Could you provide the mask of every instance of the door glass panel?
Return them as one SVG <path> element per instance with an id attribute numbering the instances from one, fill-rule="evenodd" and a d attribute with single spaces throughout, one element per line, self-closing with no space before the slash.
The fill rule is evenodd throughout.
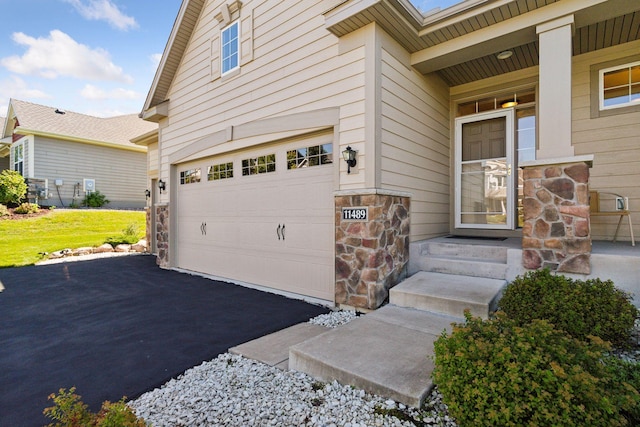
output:
<path id="1" fill-rule="evenodd" d="M 462 124 L 462 133 L 460 177 L 460 216 L 462 224 L 486 224 L 502 226 L 507 226 L 507 190 L 508 186 L 507 171 L 507 132 L 505 115 L 494 118 L 472 122 Z"/>

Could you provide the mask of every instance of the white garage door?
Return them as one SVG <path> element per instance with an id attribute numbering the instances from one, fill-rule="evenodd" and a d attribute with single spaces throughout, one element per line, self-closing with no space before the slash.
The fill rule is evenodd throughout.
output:
<path id="1" fill-rule="evenodd" d="M 332 135 L 327 134 L 285 143 L 265 145 L 258 148 L 185 164 L 178 167 L 177 234 L 177 266 L 185 269 L 327 300 L 334 301 L 334 218 L 332 144 Z"/>

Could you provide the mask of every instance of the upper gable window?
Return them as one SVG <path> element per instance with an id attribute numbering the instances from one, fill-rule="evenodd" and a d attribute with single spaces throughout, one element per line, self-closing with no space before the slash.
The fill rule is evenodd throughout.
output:
<path id="1" fill-rule="evenodd" d="M 240 47 L 239 38 L 240 30 L 239 28 L 240 24 L 238 20 L 221 30 L 221 73 L 223 75 L 239 67 Z"/>
<path id="2" fill-rule="evenodd" d="M 599 70 L 599 106 L 600 110 L 605 110 L 631 106 L 636 105 L 640 105 L 640 61 L 618 66 Z"/>

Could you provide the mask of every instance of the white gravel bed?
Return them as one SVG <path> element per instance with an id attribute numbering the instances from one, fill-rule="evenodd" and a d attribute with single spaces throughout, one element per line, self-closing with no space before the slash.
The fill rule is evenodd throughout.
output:
<path id="1" fill-rule="evenodd" d="M 431 410 L 418 411 L 395 402 L 337 382 L 321 383 L 303 373 L 292 371 L 285 372 L 265 364 L 236 355 L 225 353 L 212 360 L 190 369 L 156 389 L 144 394 L 129 404 L 141 418 L 155 427 L 210 426 L 330 426 L 358 427 L 371 426 L 457 426 L 446 414 L 446 408 L 438 394 L 434 392 L 425 406 Z M 337 311 L 311 320 L 312 323 L 333 327 L 355 318 L 355 313 Z M 421 421 L 411 422 L 412 416 Z M 397 414 L 402 420 L 391 414 Z"/>

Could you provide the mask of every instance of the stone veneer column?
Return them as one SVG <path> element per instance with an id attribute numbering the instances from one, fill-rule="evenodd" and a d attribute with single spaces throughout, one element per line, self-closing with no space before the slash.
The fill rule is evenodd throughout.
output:
<path id="1" fill-rule="evenodd" d="M 156 231 L 155 229 L 156 236 L 157 258 L 156 262 L 159 266 L 164 268 L 169 267 L 169 205 L 156 205 Z"/>
<path id="2" fill-rule="evenodd" d="M 388 297 L 389 289 L 406 275 L 406 265 L 409 259 L 410 203 L 410 195 L 406 193 L 389 192 L 382 189 L 355 193 L 351 191 L 341 192 L 335 196 L 336 228 L 336 256 L 335 260 L 336 280 L 336 303 L 364 309 L 377 309 Z M 342 207 L 368 207 L 368 221 L 346 221 L 342 219 Z"/>
<path id="3" fill-rule="evenodd" d="M 147 206 L 146 208 L 145 206 L 146 222 L 145 235 L 145 239 L 147 243 L 147 252 L 151 253 L 151 231 L 152 233 L 151 226 L 152 228 L 151 219 L 151 211 L 152 207 Z"/>
<path id="4" fill-rule="evenodd" d="M 523 266 L 528 269 L 548 268 L 554 271 L 570 273 L 589 274 L 591 269 L 590 264 L 591 245 L 588 189 L 589 177 L 589 166 L 584 162 L 532 166 L 524 168 L 524 199 L 523 256 Z"/>

